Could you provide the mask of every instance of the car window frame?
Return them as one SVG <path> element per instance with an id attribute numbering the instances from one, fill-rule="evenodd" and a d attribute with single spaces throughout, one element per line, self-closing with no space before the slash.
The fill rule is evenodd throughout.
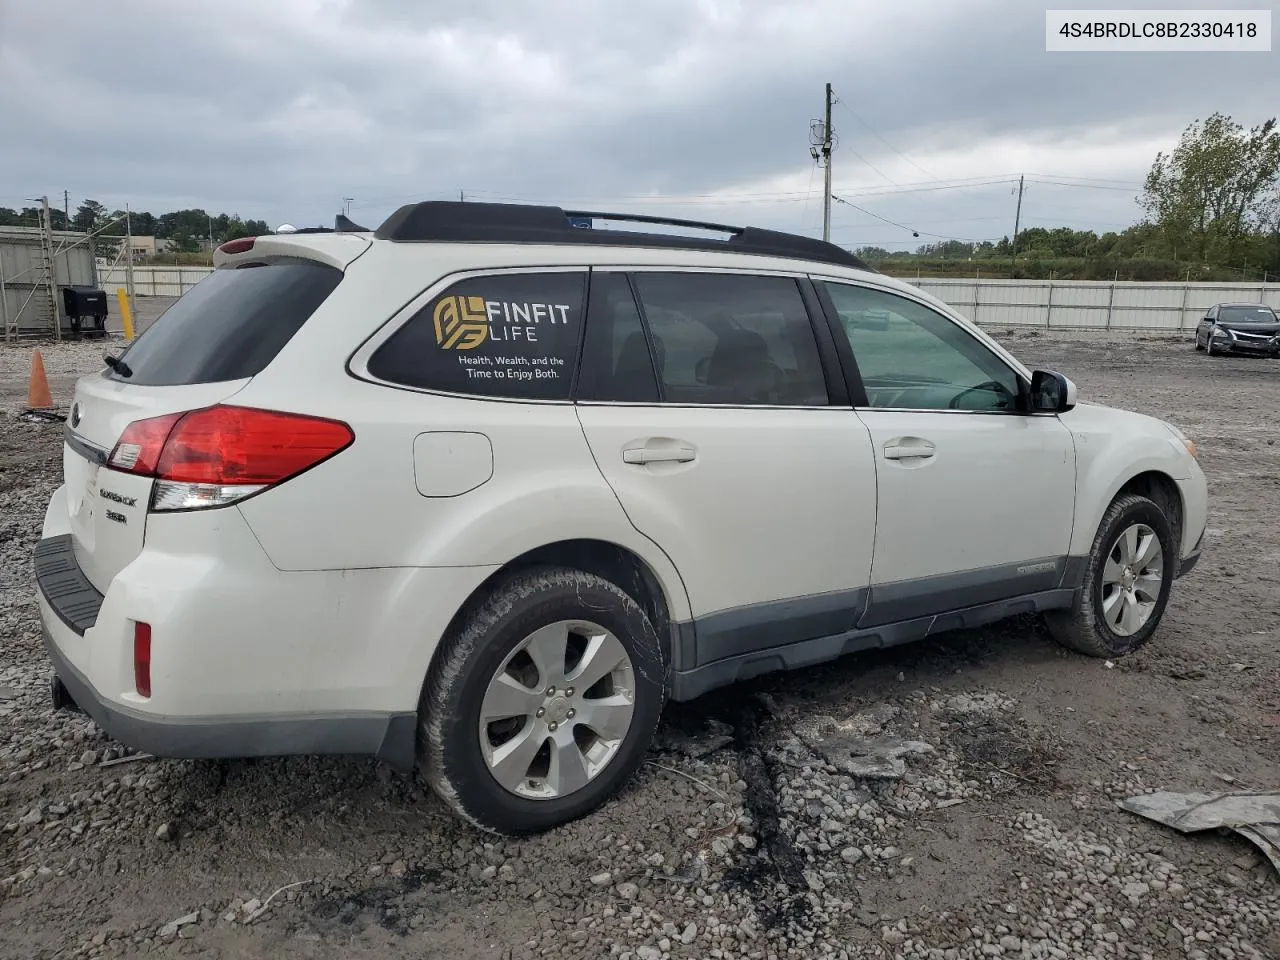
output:
<path id="1" fill-rule="evenodd" d="M 795 281 L 816 344 L 828 402 L 820 405 L 716 403 L 705 403 L 665 400 L 665 383 L 654 365 L 653 371 L 658 389 L 658 401 L 627 401 L 578 399 L 576 377 L 574 387 L 573 402 L 586 406 L 618 406 L 739 410 L 807 410 L 852 409 L 851 394 L 837 351 L 837 342 L 832 336 L 828 322 L 811 278 L 806 271 L 749 267 L 646 264 L 620 264 L 594 265 L 590 268 L 593 278 L 596 273 L 625 274 L 649 347 L 650 363 L 653 364 L 653 335 L 636 280 L 637 275 L 648 273 L 674 274 L 679 273 L 778 278 Z M 591 322 L 590 303 L 588 298 L 588 312 L 583 326 L 584 332 Z"/>
<path id="2" fill-rule="evenodd" d="M 578 262 L 565 264 L 539 264 L 459 270 L 444 274 L 407 301 L 350 353 L 345 366 L 348 375 L 358 380 L 383 387 L 415 393 L 486 402 L 551 405 L 570 405 L 574 403 L 586 326 L 586 317 L 590 299 L 591 266 Z M 416 386 L 383 379 L 372 374 L 368 368 L 368 362 L 381 346 L 415 317 L 431 301 L 459 282 L 483 277 L 536 274 L 540 273 L 561 274 L 583 274 L 583 320 L 574 352 L 572 372 L 568 397 L 559 399 L 508 397 Z"/>
<path id="3" fill-rule="evenodd" d="M 811 276 L 828 324 L 836 341 L 841 361 L 850 382 L 850 393 L 855 397 L 854 410 L 871 412 L 973 414 L 987 416 L 1027 416 L 1030 412 L 1030 373 L 1010 354 L 989 338 L 973 330 L 960 318 L 921 297 L 897 288 L 853 278 L 816 274 Z M 1014 410 L 977 410 L 940 408 L 882 407 L 871 405 L 850 339 L 828 288 L 829 284 L 857 287 L 910 301 L 946 320 L 966 338 L 975 349 L 984 351 L 1012 373 L 1018 388 Z"/>

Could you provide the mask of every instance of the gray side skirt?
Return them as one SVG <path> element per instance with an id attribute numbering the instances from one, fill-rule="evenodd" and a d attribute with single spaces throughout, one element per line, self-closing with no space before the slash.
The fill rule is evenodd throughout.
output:
<path id="1" fill-rule="evenodd" d="M 1059 557 L 850 591 L 755 605 L 676 625 L 677 659 L 672 679 L 672 700 L 690 700 L 711 690 L 769 672 L 797 669 L 863 650 L 900 645 L 946 631 L 983 625 L 1017 615 L 1069 607 L 1074 601 L 1088 558 Z"/>

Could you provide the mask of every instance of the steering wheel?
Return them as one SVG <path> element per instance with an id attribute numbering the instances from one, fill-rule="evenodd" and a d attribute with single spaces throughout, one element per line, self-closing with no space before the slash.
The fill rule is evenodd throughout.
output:
<path id="1" fill-rule="evenodd" d="M 948 404 L 948 409 L 962 409 L 961 402 L 968 395 L 979 391 L 991 392 L 1004 399 L 1008 408 L 1012 408 L 1016 401 L 1016 396 L 1003 384 L 997 381 L 990 380 L 960 391 Z"/>

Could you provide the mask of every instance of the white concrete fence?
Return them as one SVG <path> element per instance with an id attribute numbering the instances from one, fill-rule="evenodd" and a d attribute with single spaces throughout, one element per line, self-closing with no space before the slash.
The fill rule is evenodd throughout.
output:
<path id="1" fill-rule="evenodd" d="M 1280 284 L 1144 282 L 948 279 L 925 278 L 911 283 L 939 298 L 974 322 L 986 327 L 1020 326 L 1060 329 L 1180 331 L 1193 330 L 1210 306 L 1225 302 L 1264 303 L 1280 310 Z"/>
<path id="2" fill-rule="evenodd" d="M 983 326 L 1100 330 L 1186 331 L 1194 328 L 1209 306 L 1223 302 L 1265 303 L 1280 311 L 1280 283 L 1179 283 L 924 278 L 910 281 L 953 307 L 965 316 Z M 193 267 L 144 266 L 133 269 L 136 297 L 179 297 L 211 272 L 211 268 Z M 126 269 L 99 270 L 99 285 L 113 297 L 117 288 L 126 286 Z"/>
<path id="3" fill-rule="evenodd" d="M 145 266 L 134 266 L 134 296 L 178 297 L 185 293 L 212 271 L 211 267 Z M 118 288 L 127 288 L 128 270 L 123 264 L 108 268 L 98 267 L 98 285 L 113 297 Z"/>

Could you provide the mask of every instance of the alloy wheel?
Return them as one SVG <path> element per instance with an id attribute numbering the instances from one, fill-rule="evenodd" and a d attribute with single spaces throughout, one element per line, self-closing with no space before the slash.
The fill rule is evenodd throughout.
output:
<path id="1" fill-rule="evenodd" d="M 589 621 L 568 620 L 552 623 L 531 633 L 509 654 L 489 682 L 481 706 L 478 735 L 484 760 L 491 775 L 505 790 L 527 799 L 546 800 L 568 796 L 587 785 L 613 760 L 630 729 L 635 709 L 636 693 L 634 667 L 625 647 L 613 633 Z"/>
<path id="2" fill-rule="evenodd" d="M 1156 607 L 1163 583 L 1163 550 L 1156 532 L 1146 524 L 1134 523 L 1120 533 L 1106 556 L 1101 577 L 1101 608 L 1108 627 L 1116 636 L 1129 637 L 1141 630 L 1151 617 Z"/>

